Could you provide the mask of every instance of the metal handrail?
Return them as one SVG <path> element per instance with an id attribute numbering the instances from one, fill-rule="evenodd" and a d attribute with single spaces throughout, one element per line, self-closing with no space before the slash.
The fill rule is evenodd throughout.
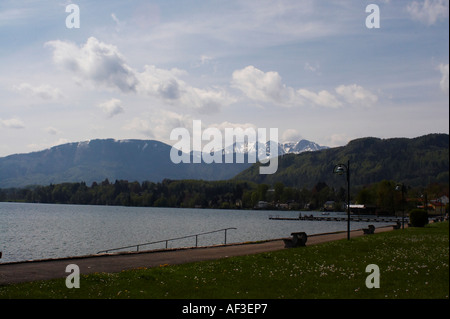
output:
<path id="1" fill-rule="evenodd" d="M 196 238 L 196 242 L 195 247 L 198 247 L 198 236 L 224 231 L 224 244 L 226 244 L 227 238 L 227 231 L 231 229 L 236 229 L 238 228 L 231 227 L 229 228 L 228 228 L 217 230 L 206 232 L 191 235 L 180 237 L 162 240 L 151 242 L 133 245 L 110 249 L 97 252 L 97 254 L 105 253 L 118 250 L 135 247 L 137 252 L 139 251 L 139 247 L 147 245 L 160 243 L 164 242 L 166 243 L 165 247 L 168 248 L 168 242 L 187 238 L 194 237 Z"/>

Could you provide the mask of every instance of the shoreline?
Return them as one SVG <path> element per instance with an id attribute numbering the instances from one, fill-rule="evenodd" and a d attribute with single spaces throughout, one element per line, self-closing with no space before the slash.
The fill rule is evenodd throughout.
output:
<path id="1" fill-rule="evenodd" d="M 4 285 L 41 280 L 45 280 L 68 277 L 65 271 L 67 265 L 72 264 L 79 265 L 80 273 L 85 275 L 98 272 L 111 273 L 140 268 L 147 268 L 209 260 L 267 252 L 285 249 L 283 238 L 253 242 L 234 243 L 223 245 L 161 249 L 156 250 L 110 253 L 36 260 L 0 263 L 0 285 Z M 347 230 L 335 232 L 309 235 L 306 246 L 318 244 L 347 238 Z M 375 228 L 375 233 L 393 231 L 393 225 Z M 359 237 L 364 235 L 362 229 L 350 231 L 351 238 Z"/>

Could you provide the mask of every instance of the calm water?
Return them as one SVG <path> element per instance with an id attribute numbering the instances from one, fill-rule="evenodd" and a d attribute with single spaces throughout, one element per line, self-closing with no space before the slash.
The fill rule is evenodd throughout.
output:
<path id="1" fill-rule="evenodd" d="M 346 230 L 347 222 L 307 221 L 279 221 L 269 220 L 269 215 L 279 215 L 283 217 L 298 217 L 299 212 L 277 211 L 251 211 L 229 210 L 156 208 L 108 206 L 60 205 L 52 204 L 0 203 L 0 249 L 3 253 L 0 263 L 37 259 L 76 256 L 94 254 L 101 250 L 179 237 L 231 227 L 238 228 L 227 232 L 227 243 L 272 239 L 289 236 L 291 232 L 304 231 L 308 234 Z M 224 240 L 224 232 L 198 237 L 198 246 L 222 244 Z M 195 246 L 195 237 L 179 241 L 169 242 L 169 247 Z M 352 229 L 367 227 L 367 223 L 351 223 Z M 145 249 L 163 248 L 165 244 L 145 245 Z M 320 215 L 320 212 L 308 212 L 307 214 Z"/>

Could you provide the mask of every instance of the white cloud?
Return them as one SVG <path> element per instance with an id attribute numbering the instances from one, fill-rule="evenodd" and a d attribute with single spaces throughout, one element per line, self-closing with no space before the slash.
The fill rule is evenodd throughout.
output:
<path id="1" fill-rule="evenodd" d="M 98 41 L 95 37 L 90 37 L 83 46 L 79 47 L 73 43 L 58 40 L 46 42 L 46 46 L 53 47 L 53 61 L 62 68 L 71 71 L 82 80 L 87 80 L 91 81 L 96 85 L 100 84 L 112 88 L 117 88 L 123 92 L 132 92 L 136 90 L 137 80 L 134 72 L 126 63 L 125 59 L 115 46 Z"/>
<path id="2" fill-rule="evenodd" d="M 72 43 L 60 41 L 51 41 L 46 43 L 53 48 L 53 61 L 64 69 L 72 72 L 83 80 L 107 87 L 117 89 L 124 93 L 133 93 L 150 96 L 161 100 L 168 104 L 196 110 L 204 114 L 218 113 L 222 106 L 226 106 L 236 102 L 236 98 L 229 94 L 227 90 L 219 87 L 199 88 L 190 85 L 181 79 L 189 74 L 185 71 L 176 68 L 170 69 L 162 69 L 152 65 L 145 65 L 143 71 L 139 72 L 128 65 L 124 57 L 115 46 L 101 42 L 94 37 L 90 37 L 85 44 L 79 47 Z M 256 101 L 275 104 L 281 106 L 298 106 L 310 102 L 319 106 L 336 108 L 342 105 L 335 95 L 326 90 L 322 90 L 317 93 L 302 88 L 297 90 L 284 84 L 280 75 L 274 71 L 264 72 L 251 65 L 233 72 L 231 86 L 240 90 L 249 98 Z M 377 97 L 361 87 L 355 85 L 351 86 L 341 86 L 335 89 L 348 103 L 370 105 L 377 101 Z M 116 102 L 113 106 L 111 103 L 100 106 L 110 117 L 124 110 Z M 203 60 L 208 61 L 209 57 L 205 56 Z"/>
<path id="3" fill-rule="evenodd" d="M 320 91 L 319 93 L 315 93 L 311 91 L 304 89 L 299 89 L 298 92 L 300 95 L 317 105 L 326 107 L 337 108 L 343 105 L 342 104 L 336 97 L 327 91 L 325 90 Z"/>
<path id="4" fill-rule="evenodd" d="M 170 70 L 161 69 L 154 66 L 146 65 L 144 72 L 138 74 L 139 83 L 138 90 L 140 93 L 149 95 L 163 100 L 168 103 L 175 104 L 180 104 L 186 107 L 199 110 L 205 113 L 213 113 L 218 111 L 222 107 L 232 103 L 236 100 L 224 90 L 219 88 L 212 88 L 202 89 L 191 86 L 184 81 L 180 79 L 180 76 L 186 75 L 186 72 L 175 68 Z"/>
<path id="5" fill-rule="evenodd" d="M 240 90 L 248 97 L 255 100 L 263 102 L 270 102 L 286 106 L 290 106 L 298 103 L 302 104 L 302 101 L 298 99 L 294 89 L 286 86 L 282 83 L 280 75 L 276 72 L 271 71 L 269 72 L 264 72 L 252 66 L 248 66 L 243 69 L 234 71 L 232 75 L 232 86 Z"/>
<path id="6" fill-rule="evenodd" d="M 20 129 L 25 128 L 25 126 L 21 119 L 16 118 L 13 118 L 9 119 L 4 119 L 6 120 L 0 119 L 0 126 L 7 127 L 5 128 Z"/>
<path id="7" fill-rule="evenodd" d="M 374 94 L 360 86 L 356 84 L 350 85 L 340 85 L 335 89 L 338 94 L 343 97 L 346 102 L 356 106 L 362 106 L 369 107 L 374 105 L 378 101 L 378 97 Z"/>
<path id="8" fill-rule="evenodd" d="M 282 142 L 286 142 L 284 143 L 291 142 L 297 142 L 301 140 L 302 138 L 301 134 L 296 130 L 294 129 L 288 129 L 284 131 L 282 135 Z"/>
<path id="9" fill-rule="evenodd" d="M 63 95 L 60 89 L 52 87 L 52 86 L 45 84 L 38 86 L 34 86 L 28 83 L 22 83 L 19 85 L 17 85 L 13 87 L 13 89 L 19 92 L 24 92 L 28 94 L 31 94 L 32 96 L 39 97 L 45 100 L 56 100 L 62 97 L 63 97 Z"/>
<path id="10" fill-rule="evenodd" d="M 218 112 L 221 107 L 235 102 L 237 100 L 222 89 L 203 89 L 192 87 L 187 87 L 185 91 L 187 93 L 182 96 L 181 100 L 184 105 L 190 105 L 195 108 L 205 113 L 209 114 L 213 113 Z"/>
<path id="11" fill-rule="evenodd" d="M 258 101 L 268 103 L 274 103 L 281 106 L 302 106 L 311 101 L 315 105 L 324 107 L 337 108 L 342 106 L 344 102 L 356 106 L 362 105 L 367 106 L 371 106 L 377 102 L 378 97 L 362 87 L 356 84 L 350 85 L 341 85 L 335 88 L 335 92 L 340 96 L 336 96 L 326 90 L 322 90 L 317 93 L 303 88 L 297 90 L 282 83 L 281 76 L 276 72 L 264 72 L 252 66 L 247 66 L 246 68 L 234 71 L 232 77 L 232 87 L 239 89 L 249 98 Z M 343 101 L 338 98 L 341 97 Z"/>
<path id="12" fill-rule="evenodd" d="M 235 100 L 223 90 L 219 88 L 198 88 L 191 86 L 179 78 L 187 74 L 184 70 L 174 68 L 169 70 L 158 68 L 152 65 L 144 65 L 144 72 L 139 72 L 128 65 L 124 57 L 115 46 L 101 42 L 91 36 L 81 48 L 72 43 L 60 41 L 51 41 L 46 43 L 53 48 L 53 61 L 64 69 L 72 72 L 83 80 L 87 80 L 95 84 L 117 89 L 124 93 L 134 93 L 148 95 L 162 100 L 167 103 L 175 104 L 209 113 L 215 112 L 223 106 L 234 102 Z"/>
<path id="13" fill-rule="evenodd" d="M 441 90 L 446 94 L 448 95 L 449 93 L 449 64 L 440 64 L 439 67 L 439 69 L 442 75 L 440 83 Z"/>
<path id="14" fill-rule="evenodd" d="M 181 95 L 182 88 L 186 84 L 178 77 L 184 74 L 184 71 L 175 68 L 170 70 L 162 69 L 152 65 L 146 65 L 143 72 L 137 74 L 139 81 L 139 86 L 138 91 L 142 93 L 158 97 L 164 100 L 177 100 Z"/>
<path id="15" fill-rule="evenodd" d="M 430 25 L 435 24 L 438 20 L 442 20 L 448 18 L 449 14 L 449 4 L 448 0 L 426 0 L 421 2 L 415 1 L 409 4 L 406 9 L 414 20 L 417 20 L 425 24 Z"/>
<path id="16" fill-rule="evenodd" d="M 168 142 L 172 129 L 181 127 L 190 130 L 192 129 L 192 117 L 161 109 L 155 111 L 150 114 L 143 114 L 139 117 L 136 117 L 127 122 L 122 128 L 129 131 L 136 132 L 148 138 L 153 138 L 162 141 Z"/>
<path id="17" fill-rule="evenodd" d="M 109 117 L 113 117 L 113 116 L 121 113 L 124 112 L 124 108 L 123 108 L 121 100 L 113 98 L 109 100 L 99 104 L 98 107 Z"/>

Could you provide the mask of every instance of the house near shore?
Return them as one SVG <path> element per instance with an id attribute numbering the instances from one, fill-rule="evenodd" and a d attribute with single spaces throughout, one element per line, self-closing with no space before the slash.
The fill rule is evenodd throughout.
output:
<path id="1" fill-rule="evenodd" d="M 264 209 L 268 207 L 269 206 L 268 202 L 264 201 L 258 201 L 258 202 L 256 206 L 257 209 Z"/>
<path id="2" fill-rule="evenodd" d="M 435 213 L 444 214 L 445 214 L 447 205 L 449 204 L 449 198 L 445 195 L 433 200 L 430 200 L 428 205 L 432 207 L 431 208 Z"/>
<path id="3" fill-rule="evenodd" d="M 334 211 L 335 209 L 335 201 L 327 201 L 325 202 L 323 207 L 324 211 Z"/>

